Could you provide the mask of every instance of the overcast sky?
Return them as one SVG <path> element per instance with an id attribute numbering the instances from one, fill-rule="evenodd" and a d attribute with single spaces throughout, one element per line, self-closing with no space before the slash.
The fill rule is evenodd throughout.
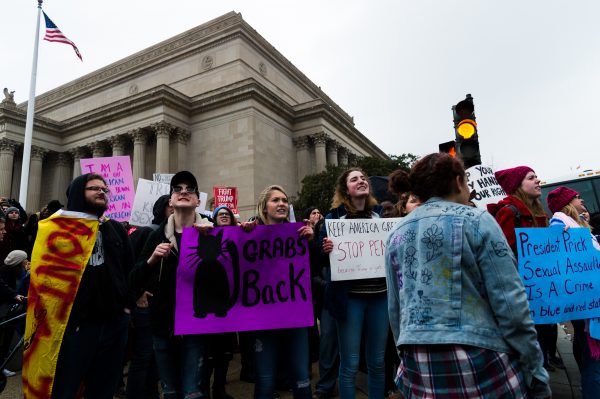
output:
<path id="1" fill-rule="evenodd" d="M 357 128 L 388 154 L 412 153 L 420 156 L 438 150 L 438 144 L 454 138 L 450 107 L 470 93 L 474 96 L 483 163 L 498 169 L 524 164 L 532 166 L 543 180 L 575 173 L 579 169 L 600 169 L 600 141 L 597 129 L 600 117 L 600 2 L 592 0 L 572 2 L 553 0 L 504 1 L 460 0 L 381 1 L 329 0 L 218 1 L 174 0 L 156 2 L 137 0 L 107 0 L 92 2 L 77 0 L 46 0 L 42 7 L 64 34 L 77 44 L 84 61 L 80 62 L 69 45 L 40 41 L 36 94 L 40 94 L 231 11 L 240 12 L 245 20 L 348 113 L 353 116 Z M 36 0 L 2 0 L 0 34 L 0 86 L 15 90 L 15 99 L 19 104 L 28 98 L 37 6 Z"/>

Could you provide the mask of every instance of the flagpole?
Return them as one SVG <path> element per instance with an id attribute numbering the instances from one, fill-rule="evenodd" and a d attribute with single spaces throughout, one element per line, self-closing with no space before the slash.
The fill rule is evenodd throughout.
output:
<path id="1" fill-rule="evenodd" d="M 36 83 L 40 24 L 40 19 L 43 0 L 38 0 L 38 8 L 36 28 L 31 77 L 30 82 L 30 90 L 27 110 L 25 131 L 23 155 L 20 184 L 19 201 L 22 207 L 25 209 L 27 208 L 27 199 L 31 153 L 32 137 L 34 121 Z"/>

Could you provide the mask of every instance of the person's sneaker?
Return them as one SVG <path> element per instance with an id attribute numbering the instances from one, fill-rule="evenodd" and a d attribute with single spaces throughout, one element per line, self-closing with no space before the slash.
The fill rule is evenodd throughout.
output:
<path id="1" fill-rule="evenodd" d="M 560 358 L 556 356 L 555 357 L 551 357 L 548 359 L 548 363 L 552 366 L 559 369 L 563 370 L 567 369 L 566 368 L 561 358 Z"/>
<path id="2" fill-rule="evenodd" d="M 5 368 L 4 370 L 3 368 L 3 375 L 7 377 L 11 377 L 16 375 L 16 372 L 14 372 L 10 370 Z"/>

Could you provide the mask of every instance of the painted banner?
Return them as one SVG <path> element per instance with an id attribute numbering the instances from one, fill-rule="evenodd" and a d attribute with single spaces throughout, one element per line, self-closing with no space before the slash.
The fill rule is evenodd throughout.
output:
<path id="1" fill-rule="evenodd" d="M 468 186 L 470 190 L 475 190 L 475 196 L 472 200 L 475 205 L 479 208 L 487 209 L 487 204 L 493 203 L 497 203 L 501 200 L 506 197 L 506 194 L 497 181 L 492 168 L 481 165 L 477 165 L 467 169 L 466 173 L 468 180 Z"/>
<path id="2" fill-rule="evenodd" d="M 333 250 L 329 256 L 331 271 L 331 277 L 333 281 L 348 280 L 381 277 L 385 277 L 385 243 L 390 232 L 402 218 L 374 218 L 372 219 L 326 219 L 325 223 L 328 236 L 333 242 Z"/>
<path id="3" fill-rule="evenodd" d="M 80 160 L 81 169 L 82 173 L 95 173 L 101 175 L 106 181 L 107 185 L 111 191 L 107 210 L 104 215 L 111 219 L 119 221 L 129 221 L 131 216 L 131 210 L 134 199 L 134 189 L 130 158 L 129 156 L 118 156 L 114 157 L 106 157 L 83 159 Z"/>
<path id="4" fill-rule="evenodd" d="M 215 228 L 209 235 L 202 235 L 194 228 L 185 228 L 181 239 L 180 258 L 177 274 L 175 334 L 192 334 L 274 329 L 313 326 L 314 322 L 313 316 L 310 272 L 307 239 L 299 237 L 297 230 L 302 227 L 303 223 L 286 223 L 275 225 L 258 225 L 249 233 L 236 226 Z"/>
<path id="5" fill-rule="evenodd" d="M 216 186 L 212 188 L 215 202 L 215 208 L 222 205 L 226 206 L 231 209 L 234 214 L 238 215 L 239 213 L 237 209 L 237 202 L 238 196 L 237 191 L 237 187 L 230 187 Z"/>
<path id="6" fill-rule="evenodd" d="M 156 202 L 161 195 L 170 195 L 170 185 L 164 183 L 142 179 L 138 179 L 138 182 L 130 218 L 129 223 L 135 226 L 150 226 L 154 217 L 153 212 L 154 203 Z"/>
<path id="7" fill-rule="evenodd" d="M 97 218 L 86 214 L 59 210 L 58 212 L 40 222 L 31 260 L 30 282 L 23 350 L 23 365 L 22 376 L 24 397 L 30 399 L 50 399 L 61 343 L 81 278 L 93 250 L 99 225 Z"/>
<path id="8" fill-rule="evenodd" d="M 547 228 L 516 228 L 519 262 L 519 271 L 528 296 L 531 315 L 536 324 L 550 324 L 570 320 L 600 317 L 600 252 L 593 247 L 589 229 L 583 228 L 572 228 L 565 230 L 559 226 Z"/>

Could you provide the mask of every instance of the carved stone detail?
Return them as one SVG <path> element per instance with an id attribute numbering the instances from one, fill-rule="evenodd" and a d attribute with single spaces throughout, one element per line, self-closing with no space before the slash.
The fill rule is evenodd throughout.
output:
<path id="1" fill-rule="evenodd" d="M 202 59 L 201 64 L 202 68 L 205 70 L 212 68 L 214 63 L 214 59 L 211 55 L 207 55 Z"/>
<path id="2" fill-rule="evenodd" d="M 56 157 L 55 161 L 58 166 L 66 167 L 70 166 L 72 162 L 71 158 L 67 152 L 56 153 Z"/>
<path id="3" fill-rule="evenodd" d="M 300 137 L 293 139 L 293 143 L 297 150 L 305 149 L 309 148 L 311 144 L 311 140 L 309 136 L 300 136 Z"/>
<path id="4" fill-rule="evenodd" d="M 125 137 L 121 135 L 117 135 L 119 136 L 113 136 L 108 139 L 108 142 L 114 152 L 117 151 L 115 152 L 123 153 L 125 149 L 126 143 Z"/>
<path id="5" fill-rule="evenodd" d="M 174 127 L 170 124 L 166 122 L 162 121 L 150 125 L 152 126 L 149 127 L 153 130 L 157 137 L 170 137 L 171 132 L 174 130 Z"/>
<path id="6" fill-rule="evenodd" d="M 95 158 L 100 157 L 102 157 L 106 155 L 107 146 L 105 142 L 101 141 L 98 141 L 90 143 L 88 145 L 92 152 L 92 156 Z"/>
<path id="7" fill-rule="evenodd" d="M 48 150 L 44 148 L 36 146 L 32 146 L 31 149 L 31 159 L 43 160 L 45 156 L 48 152 Z"/>
<path id="8" fill-rule="evenodd" d="M 322 132 L 314 134 L 311 137 L 316 146 L 324 146 L 326 145 L 328 140 L 328 136 L 326 133 Z"/>
<path id="9" fill-rule="evenodd" d="M 136 84 L 132 84 L 129 88 L 129 93 L 130 95 L 134 95 L 138 93 L 139 91 L 139 89 L 137 85 Z"/>
<path id="10" fill-rule="evenodd" d="M 258 66 L 259 68 L 259 72 L 261 75 L 266 76 L 267 74 L 267 67 L 265 63 L 264 62 L 260 62 Z"/>
<path id="11" fill-rule="evenodd" d="M 140 144 L 145 145 L 148 139 L 148 135 L 147 134 L 143 129 L 139 128 L 138 128 L 128 132 L 128 134 L 132 139 L 135 145 L 136 144 Z"/>
<path id="12" fill-rule="evenodd" d="M 14 153 L 17 149 L 19 147 L 19 143 L 16 142 L 5 138 L 4 138 L 0 140 L 0 151 L 3 152 L 10 152 L 14 154 Z"/>
<path id="13" fill-rule="evenodd" d="M 174 137 L 176 142 L 180 144 L 187 144 L 191 136 L 191 132 L 185 129 L 181 128 L 175 128 L 175 130 L 173 134 Z"/>

